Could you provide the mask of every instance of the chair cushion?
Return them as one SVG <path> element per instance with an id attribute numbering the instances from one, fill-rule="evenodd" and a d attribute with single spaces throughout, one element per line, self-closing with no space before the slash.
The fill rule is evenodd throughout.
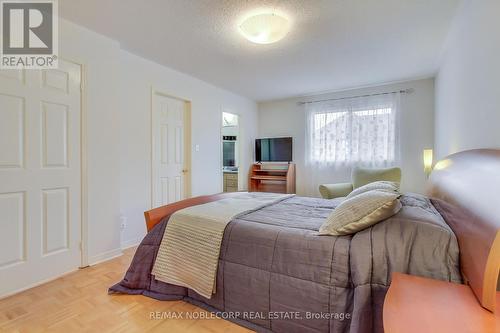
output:
<path id="1" fill-rule="evenodd" d="M 355 189 L 348 195 L 347 195 L 346 199 L 348 199 L 360 194 L 363 193 L 373 190 L 384 190 L 386 191 L 398 193 L 399 191 L 399 183 L 386 181 L 378 181 L 370 183 L 369 183 Z"/>
<path id="2" fill-rule="evenodd" d="M 379 181 L 389 181 L 399 183 L 401 182 L 401 170 L 398 166 L 393 168 L 374 169 L 366 168 L 354 168 L 352 172 L 352 178 L 353 188 L 355 189 L 362 186 L 372 182 Z"/>
<path id="3" fill-rule="evenodd" d="M 355 233 L 373 225 L 392 216 L 398 212 L 402 206 L 399 200 L 400 194 L 398 193 L 381 190 L 372 190 L 345 200 L 337 206 L 322 225 L 319 230 L 319 235 L 346 235 Z"/>
<path id="4" fill-rule="evenodd" d="M 333 199 L 339 197 L 344 197 L 348 195 L 348 194 L 352 192 L 353 188 L 351 183 L 339 183 L 335 184 L 323 184 L 319 186 L 319 191 L 323 198 L 328 199 Z"/>

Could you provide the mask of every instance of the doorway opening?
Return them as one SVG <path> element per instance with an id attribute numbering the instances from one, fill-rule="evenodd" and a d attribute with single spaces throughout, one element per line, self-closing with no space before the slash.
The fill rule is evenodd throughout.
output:
<path id="1" fill-rule="evenodd" d="M 240 136 L 240 120 L 238 115 L 228 112 L 222 112 L 221 136 L 222 144 L 222 174 L 223 192 L 234 192 L 238 191 L 239 187 L 240 153 L 239 145 L 240 141 L 239 134 Z"/>

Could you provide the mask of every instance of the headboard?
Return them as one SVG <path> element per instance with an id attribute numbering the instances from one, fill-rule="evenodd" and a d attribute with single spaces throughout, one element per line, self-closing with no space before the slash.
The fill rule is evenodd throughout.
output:
<path id="1" fill-rule="evenodd" d="M 427 192 L 436 207 L 441 213 L 456 235 L 459 243 L 461 270 L 466 283 L 468 283 L 482 306 L 495 313 L 496 293 L 500 269 L 500 150 L 492 149 L 478 149 L 461 152 L 451 155 L 436 164 L 429 180 Z"/>

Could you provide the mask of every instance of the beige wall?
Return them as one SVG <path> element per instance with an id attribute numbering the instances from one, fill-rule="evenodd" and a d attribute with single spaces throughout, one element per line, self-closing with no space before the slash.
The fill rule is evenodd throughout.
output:
<path id="1" fill-rule="evenodd" d="M 436 153 L 439 158 L 458 151 L 475 148 L 500 148 L 500 21 L 499 17 L 500 9 L 500 0 L 466 0 L 462 5 L 452 26 L 447 42 L 436 81 Z"/>
<path id="2" fill-rule="evenodd" d="M 122 235 L 124 245 L 134 244 L 141 240 L 145 233 L 143 211 L 151 209 L 151 87 L 166 94 L 191 101 L 192 123 L 191 139 L 192 169 L 192 196 L 222 192 L 221 128 L 222 124 L 222 110 L 239 115 L 241 154 L 241 175 L 245 181 L 253 154 L 253 142 L 257 134 L 257 106 L 255 102 L 224 90 L 189 76 L 165 67 L 122 50 L 120 57 L 120 175 L 120 213 L 127 218 L 127 226 Z M 241 183 L 246 189 L 246 181 Z M 197 144 L 200 151 L 194 150 Z"/>
<path id="3" fill-rule="evenodd" d="M 240 115 L 241 129 L 243 175 L 247 173 L 253 154 L 253 141 L 257 134 L 257 107 L 255 102 L 181 73 L 129 53 L 120 48 L 119 43 L 61 18 L 60 25 L 60 51 L 62 57 L 85 65 L 87 75 L 85 100 L 87 120 L 88 162 L 88 232 L 89 262 L 93 263 L 121 254 L 121 246 L 135 244 L 143 238 L 145 231 L 143 212 L 151 208 L 151 135 L 150 131 L 151 113 L 151 88 L 188 100 L 192 102 L 192 195 L 221 192 L 222 188 L 221 147 L 220 135 L 223 109 Z M 120 231 L 120 216 L 127 218 L 126 230 Z M 193 149 L 196 144 L 200 146 L 199 152 Z"/>
<path id="4" fill-rule="evenodd" d="M 423 171 L 422 152 L 423 148 L 432 148 L 434 140 L 434 79 L 425 79 L 400 83 L 312 96 L 301 98 L 293 98 L 269 102 L 259 103 L 259 136 L 263 137 L 282 136 L 292 136 L 294 140 L 294 160 L 297 164 L 297 190 L 299 194 L 305 194 L 304 176 L 307 171 L 304 165 L 305 147 L 305 114 L 302 106 L 297 105 L 298 101 L 351 96 L 413 88 L 413 93 L 401 96 L 401 165 L 403 172 L 402 189 L 405 191 L 424 192 L 425 175 Z M 350 180 L 350 174 L 327 173 L 319 176 L 324 182 L 342 182 Z"/>

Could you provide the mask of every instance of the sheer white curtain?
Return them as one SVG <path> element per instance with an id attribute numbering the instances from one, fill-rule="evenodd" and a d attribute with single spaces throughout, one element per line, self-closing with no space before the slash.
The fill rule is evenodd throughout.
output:
<path id="1" fill-rule="evenodd" d="M 306 170 L 307 178 L 306 186 L 308 195 L 316 196 L 318 192 L 318 184 L 339 181 L 339 177 L 348 181 L 352 167 L 356 166 L 371 167 L 387 167 L 399 164 L 399 115 L 400 93 L 393 93 L 384 95 L 362 97 L 332 101 L 317 102 L 305 104 L 307 130 L 306 131 Z"/>

